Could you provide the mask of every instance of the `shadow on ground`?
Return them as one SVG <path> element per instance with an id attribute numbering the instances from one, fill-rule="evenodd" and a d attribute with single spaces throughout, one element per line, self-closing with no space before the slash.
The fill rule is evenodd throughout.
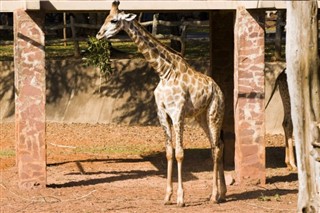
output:
<path id="1" fill-rule="evenodd" d="M 278 196 L 280 197 L 284 195 L 290 194 L 294 194 L 298 193 L 298 190 L 296 189 L 273 189 L 269 190 L 265 189 L 263 189 L 259 190 L 247 191 L 240 193 L 234 194 L 230 194 L 227 198 L 228 202 L 233 201 L 247 200 L 252 199 L 272 197 Z"/>
<path id="2" fill-rule="evenodd" d="M 64 175 L 83 175 L 87 178 L 86 180 L 72 181 L 64 183 L 58 184 L 49 184 L 48 187 L 57 188 L 80 186 L 84 186 L 100 184 L 104 183 L 120 181 L 132 179 L 140 179 L 155 175 L 160 176 L 164 178 L 166 177 L 166 158 L 164 152 L 161 152 L 145 156 L 140 159 L 91 159 L 68 161 L 53 163 L 46 165 L 49 167 L 54 167 L 63 166 L 67 164 L 76 164 L 78 170 L 77 172 L 67 173 Z M 185 152 L 185 158 L 183 170 L 184 170 L 184 181 L 188 181 L 193 180 L 198 178 L 192 173 L 207 171 L 211 171 L 212 167 L 211 153 L 209 149 L 186 149 Z M 82 165 L 84 163 L 102 163 L 106 164 L 127 163 L 141 163 L 143 162 L 149 162 L 156 167 L 156 170 L 145 170 L 147 169 L 135 170 L 136 169 L 125 171 L 111 171 L 106 172 L 102 171 L 90 172 L 85 172 Z M 173 181 L 177 181 L 176 178 L 177 176 L 175 163 L 174 161 L 173 177 Z M 109 175 L 114 175 L 111 177 L 107 177 L 97 178 L 93 176 L 102 174 Z M 93 178 L 88 179 L 88 176 L 92 176 Z"/>
<path id="3" fill-rule="evenodd" d="M 164 152 L 159 152 L 157 153 L 151 154 L 138 159 L 131 158 L 125 159 L 90 159 L 71 161 L 67 161 L 48 164 L 48 167 L 54 167 L 63 166 L 67 164 L 76 164 L 78 171 L 66 173 L 65 175 L 83 175 L 87 178 L 84 180 L 70 181 L 65 183 L 53 184 L 49 184 L 48 187 L 57 188 L 103 184 L 104 183 L 120 181 L 132 179 L 140 179 L 152 176 L 160 176 L 164 178 L 166 177 L 166 158 Z M 185 157 L 183 171 L 184 181 L 188 181 L 197 179 L 195 173 L 212 171 L 213 165 L 211 158 L 211 153 L 210 149 L 185 149 Z M 82 163 L 102 163 L 106 164 L 133 163 L 141 163 L 143 162 L 149 162 L 157 169 L 143 169 L 139 170 L 135 169 L 122 171 L 102 171 L 86 172 L 83 168 Z M 284 149 L 281 147 L 274 147 L 270 148 L 267 148 L 267 168 L 274 168 L 285 167 L 284 160 Z M 291 173 L 283 176 L 274 176 L 267 179 L 267 183 L 272 184 L 278 182 L 291 182 L 297 180 L 297 173 Z M 174 162 L 174 166 L 173 181 L 177 181 L 176 179 L 177 175 L 176 170 L 176 162 Z M 98 175 L 111 175 L 111 177 L 95 177 Z M 255 197 L 261 193 L 257 192 L 250 196 Z M 295 193 L 295 191 L 290 191 L 289 189 L 288 193 Z M 237 196 L 233 195 L 237 200 Z M 282 192 L 286 194 L 286 191 Z"/>

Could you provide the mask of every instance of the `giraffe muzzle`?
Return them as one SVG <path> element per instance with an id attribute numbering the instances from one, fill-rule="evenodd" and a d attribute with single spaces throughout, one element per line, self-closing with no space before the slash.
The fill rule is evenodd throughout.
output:
<path id="1" fill-rule="evenodd" d="M 104 38 L 104 34 L 103 34 L 100 32 L 98 32 L 96 36 L 97 39 L 100 40 Z"/>

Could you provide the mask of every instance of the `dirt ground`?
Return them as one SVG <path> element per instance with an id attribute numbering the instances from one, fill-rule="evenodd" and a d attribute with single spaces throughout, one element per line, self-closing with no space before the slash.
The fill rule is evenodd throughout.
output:
<path id="1" fill-rule="evenodd" d="M 284 160 L 283 137 L 279 135 L 266 137 L 267 149 L 267 185 L 243 186 L 235 184 L 228 186 L 227 199 L 226 203 L 214 204 L 208 201 L 212 185 L 212 163 L 210 157 L 209 144 L 201 129 L 193 127 L 187 127 L 184 134 L 185 154 L 184 170 L 183 174 L 186 206 L 182 209 L 175 206 L 176 193 L 172 196 L 173 205 L 163 205 L 166 179 L 166 163 L 164 149 L 164 136 L 160 127 L 148 126 L 124 126 L 99 124 L 95 125 L 83 124 L 66 124 L 48 123 L 46 139 L 47 143 L 47 188 L 39 190 L 19 190 L 17 186 L 17 172 L 15 166 L 15 158 L 13 154 L 4 154 L 8 150 L 14 150 L 14 123 L 9 123 L 0 125 L 1 153 L 0 213 L 21 212 L 229 212 L 296 212 L 297 190 L 297 173 L 288 171 L 285 167 Z M 231 169 L 225 171 L 229 176 L 235 174 Z M 176 178 L 174 178 L 174 191 L 176 188 Z"/>

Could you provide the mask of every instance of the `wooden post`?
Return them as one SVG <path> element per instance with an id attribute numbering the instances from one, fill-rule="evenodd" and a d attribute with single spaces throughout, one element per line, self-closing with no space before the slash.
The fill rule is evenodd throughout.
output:
<path id="1" fill-rule="evenodd" d="M 63 23 L 64 27 L 63 28 L 63 32 L 64 46 L 65 48 L 67 45 L 67 40 L 66 42 L 67 36 L 67 32 L 66 34 L 67 26 L 66 28 L 67 22 L 66 18 L 66 14 L 64 11 L 63 16 Z"/>
<path id="2" fill-rule="evenodd" d="M 317 12 L 318 8 L 316 0 L 308 1 L 287 1 L 287 21 L 286 54 L 288 82 L 291 103 L 291 107 L 297 160 L 299 184 L 298 205 L 298 212 L 320 212 L 320 132 L 319 128 L 320 118 L 320 91 L 318 67 L 318 54 L 317 56 L 318 47 Z"/>
<path id="3" fill-rule="evenodd" d="M 75 19 L 73 14 L 71 14 L 70 17 L 70 21 L 72 34 L 72 38 L 74 43 L 74 56 L 77 57 L 75 58 L 80 57 L 80 53 L 79 42 L 77 41 L 76 30 L 75 23 Z"/>
<path id="4" fill-rule="evenodd" d="M 153 19 L 152 30 L 152 35 L 155 36 L 156 36 L 158 29 L 158 24 L 159 14 L 157 13 L 153 15 Z"/>
<path id="5" fill-rule="evenodd" d="M 186 45 L 187 35 L 186 36 L 187 29 L 187 25 L 183 24 L 181 27 L 181 32 L 180 39 L 179 43 L 180 41 L 180 54 L 183 56 L 185 56 Z"/>

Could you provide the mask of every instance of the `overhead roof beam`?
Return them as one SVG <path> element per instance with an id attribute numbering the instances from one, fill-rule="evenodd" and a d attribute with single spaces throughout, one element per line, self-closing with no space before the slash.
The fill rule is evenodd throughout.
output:
<path id="1" fill-rule="evenodd" d="M 260 9 L 264 8 L 269 9 L 286 9 L 286 1 L 268 0 L 256 0 L 246 1 L 242 0 L 238 1 L 234 0 L 127 0 L 121 2 L 121 9 L 125 10 L 142 11 L 151 11 L 155 10 L 159 11 L 164 10 L 170 11 L 171 10 L 220 10 L 234 10 L 239 6 L 243 6 L 248 9 Z M 26 10 L 34 10 L 57 11 L 104 11 L 109 10 L 112 0 L 0 0 L 0 12 L 13 12 L 15 9 L 22 8 Z"/>
<path id="2" fill-rule="evenodd" d="M 155 10 L 210 10 L 214 9 L 221 10 L 235 9 L 239 6 L 243 6 L 248 9 L 269 8 L 274 8 L 281 9 L 285 8 L 285 1 L 244 1 L 222 0 L 151 0 L 129 0 L 121 2 L 121 9 L 124 10 L 150 11 Z M 41 9 L 52 11 L 52 10 L 73 11 L 71 10 L 86 11 L 95 11 L 97 10 L 102 11 L 109 10 L 112 1 L 98 0 L 92 1 L 88 0 L 68 1 L 50 0 L 41 1 Z"/>
<path id="3" fill-rule="evenodd" d="M 22 8 L 22 9 L 29 10 L 40 10 L 40 0 L 4 0 L 0 0 L 0 12 L 13 12 L 14 10 Z"/>

